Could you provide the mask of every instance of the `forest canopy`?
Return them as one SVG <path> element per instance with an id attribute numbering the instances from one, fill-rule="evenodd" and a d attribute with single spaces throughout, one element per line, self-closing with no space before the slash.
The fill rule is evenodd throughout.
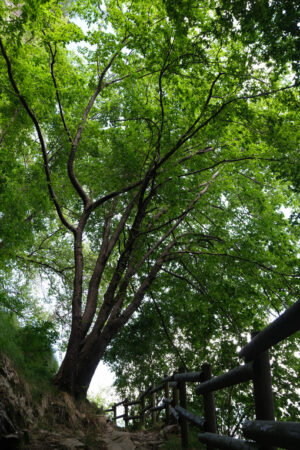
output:
<path id="1" fill-rule="evenodd" d="M 42 277 L 45 301 L 49 303 L 49 318 L 59 331 L 67 352 L 54 381 L 57 385 L 75 395 L 85 395 L 99 361 L 104 358 L 114 366 L 147 370 L 145 356 L 156 361 L 155 348 L 174 369 L 184 353 L 186 361 L 197 349 L 204 358 L 212 348 L 214 358 L 224 347 L 227 338 L 234 346 L 244 343 L 249 330 L 260 327 L 295 301 L 299 292 L 299 129 L 299 101 L 297 52 L 299 48 L 298 2 L 238 2 L 145 0 L 65 1 L 26 0 L 20 3 L 2 1 L 0 8 L 1 49 L 0 158 L 1 296 L 4 308 L 25 315 L 43 315 L 37 304 L 37 280 Z M 227 356 L 232 352 L 231 347 L 224 350 Z"/>

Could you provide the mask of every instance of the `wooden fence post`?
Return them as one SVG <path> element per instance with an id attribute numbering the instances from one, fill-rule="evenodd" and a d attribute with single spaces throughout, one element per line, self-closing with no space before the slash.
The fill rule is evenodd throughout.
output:
<path id="1" fill-rule="evenodd" d="M 141 409 L 140 417 L 141 415 L 140 423 L 141 429 L 144 430 L 146 426 L 145 413 L 144 409 L 145 407 L 145 396 L 146 395 L 142 394 L 140 402 L 140 411 Z"/>
<path id="2" fill-rule="evenodd" d="M 157 416 L 156 411 L 152 411 L 152 426 L 154 427 L 156 424 L 156 418 Z M 156 406 L 156 393 L 152 393 L 151 396 L 152 394 L 152 402 L 151 406 L 154 407 Z M 155 389 L 155 384 L 153 384 L 152 387 L 152 389 Z"/>
<path id="3" fill-rule="evenodd" d="M 166 403 L 165 408 L 165 422 L 167 426 L 170 422 L 170 404 L 168 403 Z M 165 397 L 165 398 L 169 399 L 169 382 L 167 381 L 166 380 L 164 389 Z M 168 375 L 165 375 L 165 379 L 167 376 Z"/>
<path id="4" fill-rule="evenodd" d="M 124 416 L 125 424 L 126 429 L 128 426 L 128 421 L 129 423 L 128 418 L 128 398 L 125 398 L 124 405 L 124 410 L 125 418 Z"/>
<path id="5" fill-rule="evenodd" d="M 213 433 L 217 433 L 216 418 L 215 405 L 214 396 L 213 392 L 209 392 L 204 394 L 203 393 L 204 405 L 205 431 Z M 201 366 L 201 370 L 202 368 L 203 381 L 208 381 L 212 376 L 211 365 L 206 363 Z M 211 445 L 207 445 L 207 450 L 216 450 Z"/>
<path id="6" fill-rule="evenodd" d="M 189 440 L 188 437 L 188 422 L 187 418 L 183 417 L 180 417 L 179 421 L 181 429 L 181 439 L 182 449 L 184 450 L 188 449 Z M 180 406 L 185 409 L 187 409 L 186 387 L 186 383 L 185 381 L 181 381 L 177 384 L 179 384 L 179 394 Z M 179 368 L 179 373 L 181 373 L 185 372 L 185 368 Z"/>
<path id="7" fill-rule="evenodd" d="M 274 406 L 272 388 L 272 379 L 271 372 L 269 355 L 269 351 L 267 350 L 256 357 L 253 361 L 253 386 L 256 420 L 275 420 Z M 263 446 L 261 450 L 276 450 L 276 447 L 270 446 Z M 255 332 L 256 333 L 252 333 L 252 338 L 259 333 Z"/>
<path id="8" fill-rule="evenodd" d="M 116 420 L 117 414 L 116 415 L 117 409 L 115 402 L 112 407 L 113 411 L 113 417 L 115 421 L 116 424 Z"/>
<path id="9" fill-rule="evenodd" d="M 178 386 L 176 386 L 172 388 L 172 405 L 174 409 L 179 403 L 179 391 L 177 387 Z M 172 422 L 176 424 L 177 422 L 177 420 L 172 415 Z M 176 373 L 177 372 L 174 372 L 174 376 Z"/>

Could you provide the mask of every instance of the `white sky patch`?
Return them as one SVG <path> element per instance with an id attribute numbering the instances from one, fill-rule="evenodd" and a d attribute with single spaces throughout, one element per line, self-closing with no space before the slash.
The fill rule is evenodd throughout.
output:
<path id="1" fill-rule="evenodd" d="M 91 45 L 84 41 L 80 41 L 82 42 L 71 42 L 71 43 L 67 45 L 67 49 L 76 53 L 78 53 L 79 47 L 86 47 L 90 50 L 94 50 L 94 52 L 97 48 L 97 46 L 95 45 Z M 82 30 L 85 35 L 90 31 L 96 30 L 98 27 L 95 25 L 89 27 L 87 23 L 83 20 L 79 18 L 75 18 L 71 21 L 76 25 Z"/>
<path id="2" fill-rule="evenodd" d="M 286 219 L 290 217 L 291 216 L 291 212 L 292 212 L 291 208 L 286 208 L 286 207 L 282 205 L 280 208 L 280 213 L 281 211 L 284 215 L 284 216 Z"/>
<path id="3" fill-rule="evenodd" d="M 100 24 L 96 23 L 92 24 L 93 25 L 88 25 L 87 22 L 82 19 L 78 17 L 74 18 L 73 18 L 71 22 L 78 26 L 82 31 L 85 35 L 87 35 L 89 31 L 90 32 L 98 30 L 100 28 Z M 97 50 L 97 46 L 96 44 L 92 45 L 84 41 L 80 41 L 82 42 L 72 42 L 66 46 L 68 50 L 73 51 L 78 54 L 79 53 L 78 51 L 80 47 L 84 47 L 90 50 L 96 51 Z M 102 31 L 106 31 L 106 32 L 110 33 L 114 32 L 112 27 L 109 23 L 108 26 L 104 29 L 103 27 Z"/>
<path id="4" fill-rule="evenodd" d="M 88 391 L 88 395 L 92 397 L 99 394 L 104 401 L 105 405 L 109 406 L 108 405 L 115 402 L 119 402 L 120 400 L 113 385 L 116 378 L 114 374 L 109 368 L 109 367 L 102 362 L 101 361 L 96 370 L 92 380 Z"/>

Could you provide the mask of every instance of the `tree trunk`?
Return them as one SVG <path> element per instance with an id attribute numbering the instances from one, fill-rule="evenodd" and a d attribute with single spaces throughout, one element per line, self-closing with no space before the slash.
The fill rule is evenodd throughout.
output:
<path id="1" fill-rule="evenodd" d="M 80 350 L 81 345 L 76 345 L 72 338 L 72 333 L 71 335 L 68 348 L 64 359 L 53 381 L 60 389 L 69 393 L 76 398 L 85 398 L 91 381 L 99 363 L 114 335 L 113 333 L 106 330 L 97 340 L 97 341 L 87 347 L 83 347 L 81 351 Z"/>
<path id="2" fill-rule="evenodd" d="M 102 358 L 111 339 L 102 338 L 100 342 L 98 342 L 96 346 L 96 352 L 94 347 L 81 353 L 79 360 L 77 375 L 76 380 L 74 387 L 74 395 L 77 397 L 85 397 L 87 393 L 90 384 L 98 365 Z"/>
<path id="3" fill-rule="evenodd" d="M 80 327 L 72 327 L 72 330 L 69 341 L 65 357 L 56 375 L 53 380 L 54 384 L 64 391 L 68 392 L 73 395 L 75 395 L 76 380 L 78 371 L 78 364 L 80 344 Z"/>

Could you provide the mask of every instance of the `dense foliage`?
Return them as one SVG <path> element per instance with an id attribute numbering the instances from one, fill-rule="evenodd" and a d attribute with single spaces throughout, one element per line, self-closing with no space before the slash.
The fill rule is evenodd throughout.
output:
<path id="1" fill-rule="evenodd" d="M 296 300 L 299 283 L 299 261 L 297 250 L 299 239 L 297 196 L 299 189 L 299 129 L 296 51 L 298 44 L 298 30 L 291 10 L 277 2 L 244 2 L 219 1 L 119 1 L 115 0 L 68 2 L 26 0 L 22 4 L 1 2 L 0 133 L 1 235 L 2 289 L 7 292 L 12 283 L 24 291 L 42 276 L 52 315 L 67 345 L 66 357 L 56 377 L 56 384 L 76 395 L 85 393 L 100 359 L 105 357 L 117 371 L 121 388 L 126 377 L 134 385 L 153 374 L 175 368 L 183 358 L 191 369 L 202 360 L 211 358 L 223 367 L 236 346 L 245 342 L 247 332 L 266 323 Z M 289 2 L 293 11 L 297 12 L 297 2 Z M 16 305 L 20 296 L 9 293 Z"/>
<path id="2" fill-rule="evenodd" d="M 48 386 L 51 379 L 54 375 L 58 368 L 57 362 L 54 355 L 53 345 L 57 339 L 57 334 L 53 328 L 53 324 L 47 321 L 37 320 L 29 322 L 25 325 L 20 325 L 16 315 L 4 310 L 0 309 L 0 327 L 1 331 L 0 338 L 0 355 L 5 354 L 13 361 L 19 372 L 27 381 L 31 383 L 33 390 L 38 389 L 39 391 Z"/>

